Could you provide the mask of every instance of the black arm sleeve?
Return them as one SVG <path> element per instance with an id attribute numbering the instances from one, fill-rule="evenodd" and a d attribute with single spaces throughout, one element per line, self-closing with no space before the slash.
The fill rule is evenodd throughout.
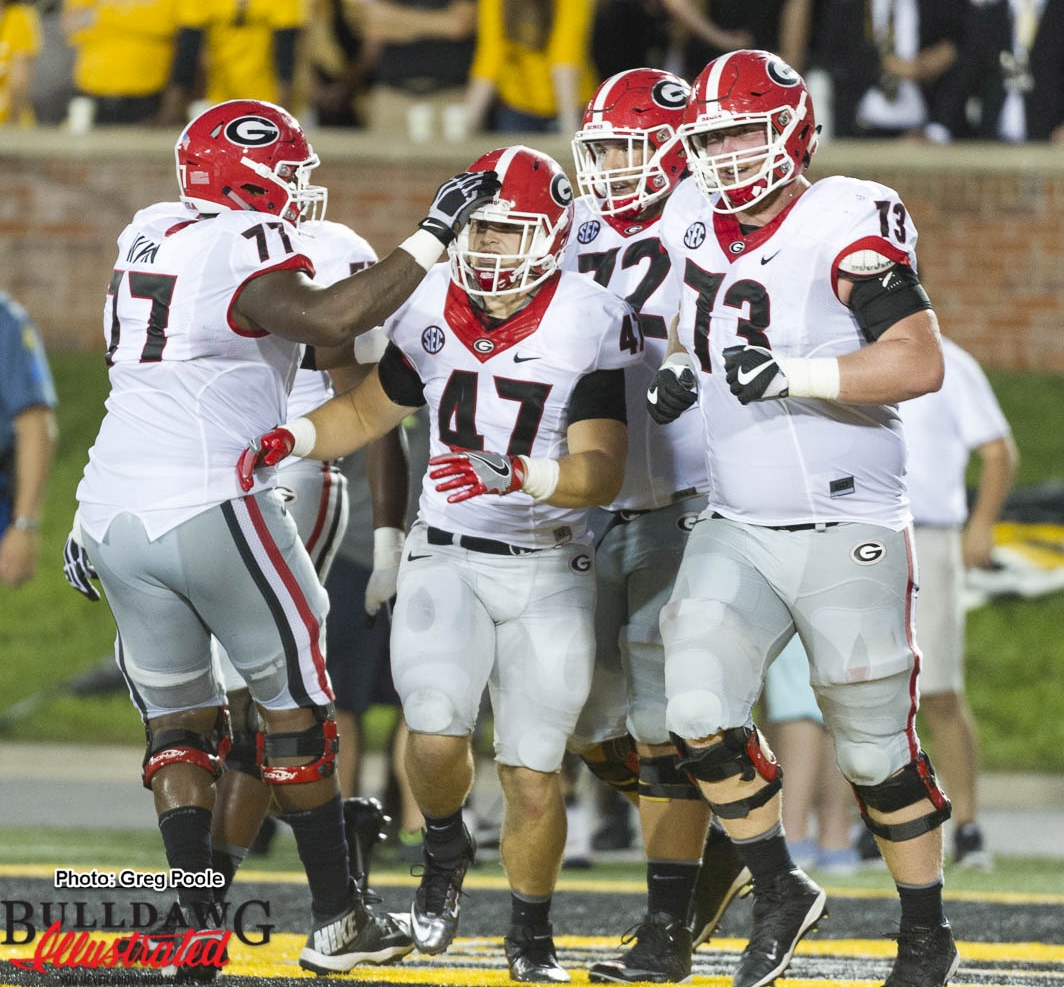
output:
<path id="1" fill-rule="evenodd" d="M 609 418 L 627 424 L 624 370 L 620 369 L 593 371 L 580 379 L 574 389 L 569 408 L 569 425 L 582 420 Z"/>
<path id="2" fill-rule="evenodd" d="M 297 27 L 278 30 L 274 33 L 273 59 L 275 71 L 278 81 L 290 85 L 294 75 L 296 46 L 300 31 Z"/>
<path id="3" fill-rule="evenodd" d="M 389 399 L 398 405 L 408 407 L 419 407 L 425 404 L 424 389 L 423 382 L 397 346 L 390 341 L 378 366 L 378 373 L 382 388 Z"/>
<path id="4" fill-rule="evenodd" d="M 873 342 L 900 320 L 918 311 L 932 309 L 932 305 L 915 271 L 907 265 L 896 263 L 886 274 L 855 281 L 849 300 L 849 305 L 863 334 L 869 342 Z"/>
<path id="5" fill-rule="evenodd" d="M 174 56 L 171 68 L 170 83 L 187 90 L 191 90 L 195 82 L 203 36 L 202 30 L 186 27 L 179 30 L 175 46 Z"/>

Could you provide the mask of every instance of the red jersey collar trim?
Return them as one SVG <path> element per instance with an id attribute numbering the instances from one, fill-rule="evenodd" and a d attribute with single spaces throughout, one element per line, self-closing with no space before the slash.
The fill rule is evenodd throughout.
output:
<path id="1" fill-rule="evenodd" d="M 529 304 L 494 328 L 489 330 L 485 326 L 478 311 L 474 309 L 466 292 L 452 280 L 449 285 L 445 303 L 444 319 L 461 343 L 482 363 L 499 353 L 512 347 L 535 332 L 560 283 L 560 272 L 557 272 L 541 285 Z"/>
<path id="2" fill-rule="evenodd" d="M 773 235 L 800 199 L 800 195 L 792 199 L 783 210 L 767 223 L 748 234 L 743 234 L 736 214 L 714 213 L 713 220 L 714 231 L 722 251 L 728 257 L 730 264 L 749 251 L 762 245 Z M 733 250 L 733 245 L 740 243 L 744 246 L 738 250 Z"/>

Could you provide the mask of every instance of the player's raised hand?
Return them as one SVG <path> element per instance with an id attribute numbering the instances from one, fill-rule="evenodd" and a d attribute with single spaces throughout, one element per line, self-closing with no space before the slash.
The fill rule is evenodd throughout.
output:
<path id="1" fill-rule="evenodd" d="M 695 403 L 698 395 L 696 378 L 686 354 L 674 354 L 667 357 L 659 369 L 647 393 L 647 409 L 652 419 L 659 424 L 668 424 L 675 420 L 685 411 Z"/>
<path id="2" fill-rule="evenodd" d="M 63 552 L 63 572 L 68 584 L 92 602 L 100 601 L 100 595 L 98 591 L 92 584 L 91 580 L 98 580 L 98 575 L 83 546 L 76 539 L 73 531 L 68 535 Z"/>
<path id="3" fill-rule="evenodd" d="M 502 186 L 495 170 L 487 171 L 463 172 L 446 181 L 439 186 L 427 216 L 417 225 L 433 235 L 446 247 L 452 242 L 466 222 L 471 212 L 493 198 Z"/>
<path id="4" fill-rule="evenodd" d="M 238 479 L 241 489 L 245 492 L 249 492 L 254 484 L 254 470 L 264 466 L 274 466 L 291 454 L 296 440 L 291 431 L 283 427 L 277 427 L 253 440 L 242 452 L 236 464 Z"/>
<path id="5" fill-rule="evenodd" d="M 727 379 L 731 391 L 743 405 L 756 401 L 789 396 L 789 382 L 787 376 L 771 351 L 763 347 L 748 345 L 738 345 L 726 348 L 723 352 Z"/>
<path id="6" fill-rule="evenodd" d="M 519 457 L 504 455 L 492 452 L 470 451 L 466 450 L 432 457 L 429 461 L 429 478 L 437 481 L 436 490 L 441 492 L 456 491 L 447 497 L 449 503 L 456 503 L 484 494 L 505 495 L 522 488 L 526 473 L 525 466 Z"/>

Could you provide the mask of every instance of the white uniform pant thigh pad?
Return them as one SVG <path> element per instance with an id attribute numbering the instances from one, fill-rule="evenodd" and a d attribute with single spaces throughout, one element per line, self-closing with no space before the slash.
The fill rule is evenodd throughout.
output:
<path id="1" fill-rule="evenodd" d="M 753 706 L 761 692 L 765 669 L 795 631 L 788 608 L 757 565 L 756 529 L 724 520 L 707 518 L 696 524 L 690 534 L 671 597 L 661 612 L 660 624 L 665 650 L 665 677 L 668 730 L 688 740 L 708 736 L 727 728 L 748 724 Z"/>
<path id="2" fill-rule="evenodd" d="M 333 699 L 324 664 L 324 625 L 329 600 L 276 493 L 269 491 L 208 509 L 150 543 L 138 519 L 121 514 L 110 527 L 103 544 L 87 546 L 97 564 L 119 629 L 120 657 L 135 703 L 148 716 L 225 701 L 220 683 L 212 670 L 210 634 L 215 633 L 258 703 L 274 709 L 326 704 Z"/>
<path id="3" fill-rule="evenodd" d="M 466 735 L 473 729 L 483 688 L 487 683 L 492 707 L 497 762 L 547 772 L 559 769 L 566 744 L 590 688 L 594 648 L 592 620 L 595 602 L 594 567 L 590 548 L 576 544 L 518 557 L 490 555 L 448 545 L 428 545 L 424 529 L 417 525 L 409 536 L 400 570 L 391 641 L 393 677 L 410 730 L 437 734 Z"/>

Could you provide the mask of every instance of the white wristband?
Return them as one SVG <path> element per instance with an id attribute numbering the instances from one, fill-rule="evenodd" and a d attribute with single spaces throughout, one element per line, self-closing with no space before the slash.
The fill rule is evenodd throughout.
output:
<path id="1" fill-rule="evenodd" d="M 525 467 L 525 478 L 521 490 L 537 501 L 546 500 L 553 494 L 557 487 L 559 479 L 560 468 L 557 460 L 545 458 L 539 458 L 533 459 L 520 454 L 519 458 Z"/>
<path id="2" fill-rule="evenodd" d="M 397 566 L 401 558 L 406 535 L 402 529 L 387 526 L 374 528 L 373 537 L 373 569 L 383 569 Z"/>
<path id="3" fill-rule="evenodd" d="M 841 385 L 839 367 L 837 358 L 791 358 L 779 357 L 775 360 L 788 380 L 788 396 L 838 400 Z"/>
<path id="4" fill-rule="evenodd" d="M 445 249 L 438 238 L 426 230 L 418 229 L 398 246 L 412 256 L 427 272 L 438 262 Z"/>
<path id="5" fill-rule="evenodd" d="M 291 422 L 287 422 L 283 427 L 293 435 L 294 442 L 291 456 L 301 458 L 309 456 L 316 443 L 316 428 L 308 418 L 302 417 Z"/>

